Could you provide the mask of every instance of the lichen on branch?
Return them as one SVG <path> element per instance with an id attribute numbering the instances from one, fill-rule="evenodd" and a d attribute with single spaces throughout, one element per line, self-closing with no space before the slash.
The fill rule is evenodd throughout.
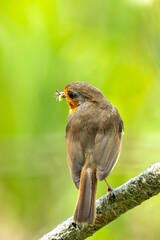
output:
<path id="1" fill-rule="evenodd" d="M 82 240 L 92 235 L 97 231 L 117 218 L 129 210 L 139 205 L 146 200 L 159 193 L 160 191 L 160 161 L 150 167 L 139 175 L 117 188 L 112 192 L 109 199 L 108 199 L 107 195 L 105 195 L 96 201 L 96 212 L 97 212 L 95 224 L 90 227 L 84 225 L 80 227 L 74 227 L 73 222 L 73 216 L 59 225 L 54 229 L 50 232 L 44 235 L 40 240 Z"/>

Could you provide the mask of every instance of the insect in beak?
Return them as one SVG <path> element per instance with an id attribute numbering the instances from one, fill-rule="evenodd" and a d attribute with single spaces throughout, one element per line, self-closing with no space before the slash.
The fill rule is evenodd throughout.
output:
<path id="1" fill-rule="evenodd" d="M 64 92 L 59 92 L 57 89 L 56 91 L 56 96 L 57 96 L 56 100 L 60 102 L 63 100 L 61 99 L 66 97 L 65 96 Z"/>

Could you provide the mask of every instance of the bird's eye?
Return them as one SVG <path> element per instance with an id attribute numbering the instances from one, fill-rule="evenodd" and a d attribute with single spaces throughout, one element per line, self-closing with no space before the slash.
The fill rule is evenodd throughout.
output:
<path id="1" fill-rule="evenodd" d="M 74 94 L 71 92 L 68 93 L 68 94 L 71 99 L 75 98 L 74 97 Z"/>

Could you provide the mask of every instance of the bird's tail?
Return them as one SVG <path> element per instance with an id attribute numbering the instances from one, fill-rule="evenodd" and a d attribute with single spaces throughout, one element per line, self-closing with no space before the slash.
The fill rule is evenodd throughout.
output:
<path id="1" fill-rule="evenodd" d="M 82 169 L 80 181 L 80 186 L 79 191 L 78 200 L 73 219 L 75 223 L 86 223 L 91 226 L 92 225 L 94 224 L 96 212 L 95 204 L 96 196 L 97 182 L 96 173 L 94 169 L 90 168 L 83 167 Z"/>

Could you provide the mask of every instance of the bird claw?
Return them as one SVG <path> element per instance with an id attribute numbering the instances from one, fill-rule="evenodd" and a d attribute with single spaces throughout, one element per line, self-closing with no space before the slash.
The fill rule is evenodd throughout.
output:
<path id="1" fill-rule="evenodd" d="M 111 195 L 111 192 L 115 189 L 112 189 L 112 188 L 108 183 L 105 179 L 105 181 L 108 187 L 107 192 L 108 190 L 107 194 L 107 198 L 110 199 Z"/>

